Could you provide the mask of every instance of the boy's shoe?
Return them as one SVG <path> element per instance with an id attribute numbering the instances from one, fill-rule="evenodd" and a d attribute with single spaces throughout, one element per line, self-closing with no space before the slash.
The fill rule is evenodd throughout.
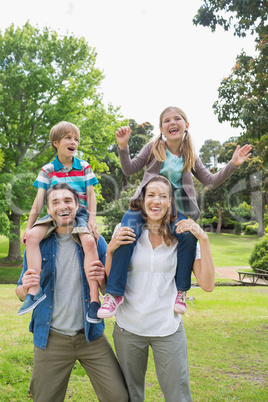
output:
<path id="1" fill-rule="evenodd" d="M 117 308 L 123 303 L 124 299 L 124 297 L 122 296 L 113 296 L 109 294 L 105 294 L 104 299 L 104 301 L 101 307 L 98 311 L 97 316 L 100 318 L 109 318 L 115 315 Z"/>
<path id="2" fill-rule="evenodd" d="M 86 315 L 86 320 L 90 323 L 94 324 L 102 322 L 101 321 L 101 319 L 97 317 L 97 313 L 100 307 L 100 304 L 97 302 L 91 302 L 89 305 L 88 311 Z"/>
<path id="3" fill-rule="evenodd" d="M 184 314 L 186 311 L 187 307 L 186 302 L 186 298 L 187 292 L 185 291 L 178 291 L 177 296 L 175 301 L 174 310 L 176 313 L 180 314 Z"/>
<path id="4" fill-rule="evenodd" d="M 24 302 L 18 313 L 19 316 L 29 312 L 31 311 L 40 303 L 46 298 L 46 296 L 43 291 L 41 287 L 40 289 L 36 295 L 27 294 Z"/>

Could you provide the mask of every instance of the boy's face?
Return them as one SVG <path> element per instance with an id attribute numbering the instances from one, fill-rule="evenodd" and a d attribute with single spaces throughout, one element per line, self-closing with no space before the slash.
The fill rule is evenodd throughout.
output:
<path id="1" fill-rule="evenodd" d="M 78 134 L 73 132 L 68 132 L 58 141 L 54 141 L 53 144 L 57 149 L 57 151 L 58 155 L 66 157 L 73 157 L 75 154 L 77 150 L 80 138 Z"/>

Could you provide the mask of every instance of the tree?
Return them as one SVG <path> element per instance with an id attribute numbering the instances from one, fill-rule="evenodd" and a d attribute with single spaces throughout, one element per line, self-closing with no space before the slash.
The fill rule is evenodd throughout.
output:
<path id="1" fill-rule="evenodd" d="M 241 202 L 245 201 L 252 205 L 253 212 L 258 224 L 258 236 L 264 236 L 265 228 L 264 218 L 268 203 L 268 169 L 263 165 L 261 155 L 254 149 L 253 156 L 240 166 L 234 174 L 228 179 L 227 184 L 229 209 L 231 210 L 234 205 L 238 206 Z M 219 156 L 219 162 L 222 163 L 229 161 L 236 147 L 238 142 L 233 142 L 229 140 L 224 143 L 223 144 L 221 152 Z"/>
<path id="2" fill-rule="evenodd" d="M 106 158 L 105 161 L 109 168 L 109 175 L 104 174 L 100 180 L 103 189 L 102 194 L 106 204 L 112 202 L 120 197 L 122 191 L 126 190 L 128 186 L 133 186 L 137 187 L 140 180 L 142 180 L 144 169 L 130 177 L 127 177 L 123 174 L 118 156 L 117 145 L 114 135 L 114 140 L 112 145 L 109 148 L 110 153 L 110 159 Z M 146 143 L 147 143 L 153 138 L 153 126 L 148 122 L 139 124 L 133 119 L 129 119 L 129 125 L 131 130 L 131 134 L 129 142 L 129 150 L 131 159 L 135 157 Z M 111 158 L 111 153 L 114 157 Z"/>
<path id="3" fill-rule="evenodd" d="M 95 49 L 91 49 L 84 39 L 66 35 L 61 37 L 54 31 L 45 28 L 41 31 L 27 22 L 22 28 L 15 28 L 12 24 L 4 33 L 0 32 L 0 148 L 5 160 L 5 164 L 0 174 L 0 186 L 5 193 L 2 199 L 8 221 L 6 233 L 10 238 L 10 243 L 8 259 L 16 260 L 20 258 L 19 229 L 21 215 L 30 208 L 34 196 L 31 185 L 37 172 L 43 164 L 49 162 L 54 156 L 54 152 L 50 146 L 48 136 L 51 127 L 62 120 L 67 120 L 77 124 L 81 131 L 81 141 L 80 154 L 85 159 L 89 159 L 94 170 L 103 171 L 108 168 L 103 161 L 105 156 L 109 156 L 108 146 L 118 125 L 119 110 L 109 105 L 106 111 L 102 103 L 102 96 L 98 90 L 104 74 L 95 65 L 97 55 Z"/>
<path id="4" fill-rule="evenodd" d="M 218 158 L 221 148 L 221 144 L 219 141 L 215 140 L 206 140 L 202 146 L 200 150 L 199 155 L 204 165 L 209 169 L 212 167 L 217 169 L 217 162 Z"/>
<path id="5" fill-rule="evenodd" d="M 234 127 L 241 127 L 243 131 L 243 136 L 246 141 L 253 142 L 258 150 L 263 162 L 267 165 L 268 161 L 268 137 L 267 133 L 268 121 L 268 99 L 267 95 L 268 77 L 268 67 L 267 63 L 268 49 L 268 28 L 267 23 L 268 9 L 268 5 L 267 1 L 257 0 L 225 0 L 221 1 L 211 0 L 204 0 L 193 21 L 197 25 L 209 26 L 213 33 L 218 25 L 222 26 L 225 30 L 234 29 L 234 34 L 238 36 L 244 36 L 249 33 L 255 36 L 256 48 L 257 57 L 247 56 L 244 51 L 237 57 L 235 65 L 230 76 L 222 80 L 219 89 L 219 100 L 214 103 L 213 107 L 218 117 L 220 122 L 227 121 Z"/>

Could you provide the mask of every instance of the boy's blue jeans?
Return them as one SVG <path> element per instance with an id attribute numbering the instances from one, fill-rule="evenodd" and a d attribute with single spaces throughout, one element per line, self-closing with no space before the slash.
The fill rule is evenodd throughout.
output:
<path id="1" fill-rule="evenodd" d="M 122 296 L 124 295 L 127 278 L 128 269 L 131 257 L 138 239 L 141 235 L 145 222 L 142 217 L 140 211 L 136 211 L 128 210 L 121 222 L 122 226 L 126 226 L 132 228 L 136 235 L 135 241 L 131 244 L 123 245 L 118 248 L 114 253 L 110 272 L 106 288 L 106 293 L 118 296 Z M 176 228 L 175 224 L 182 219 L 187 219 L 184 215 L 178 212 L 176 221 L 171 224 L 171 231 L 179 241 L 177 251 L 177 269 L 175 278 L 177 289 L 181 291 L 186 291 L 190 289 L 191 285 L 191 274 L 196 253 L 196 248 L 197 238 L 190 232 L 186 232 L 178 234 L 175 230 Z"/>

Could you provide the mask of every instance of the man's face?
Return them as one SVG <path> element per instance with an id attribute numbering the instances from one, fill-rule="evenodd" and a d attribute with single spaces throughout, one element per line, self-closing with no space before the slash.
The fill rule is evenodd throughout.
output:
<path id="1" fill-rule="evenodd" d="M 71 191 L 64 189 L 60 190 L 55 190 L 50 193 L 48 200 L 47 211 L 57 223 L 57 231 L 62 233 L 71 232 L 74 225 L 75 217 L 79 206 L 76 202 L 73 194 Z"/>

